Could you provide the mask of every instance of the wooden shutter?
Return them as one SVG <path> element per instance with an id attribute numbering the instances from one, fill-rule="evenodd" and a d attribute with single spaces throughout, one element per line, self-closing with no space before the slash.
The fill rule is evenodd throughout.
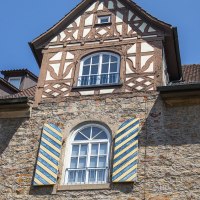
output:
<path id="1" fill-rule="evenodd" d="M 126 121 L 120 126 L 116 134 L 115 140 L 114 153 L 113 167 L 112 180 L 114 182 L 132 182 L 136 180 L 137 176 L 138 155 L 138 143 L 139 123 L 139 119 L 135 118 Z"/>
<path id="2" fill-rule="evenodd" d="M 42 135 L 40 143 L 39 153 L 38 155 L 35 173 L 33 185 L 36 186 L 52 185 L 56 184 L 57 181 L 58 171 L 59 162 L 61 150 L 62 140 L 62 135 L 61 131 L 56 125 L 52 124 L 44 124 Z"/>

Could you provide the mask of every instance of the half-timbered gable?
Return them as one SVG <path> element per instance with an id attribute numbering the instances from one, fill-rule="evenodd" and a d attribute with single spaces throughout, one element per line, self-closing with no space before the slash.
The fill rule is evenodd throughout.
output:
<path id="1" fill-rule="evenodd" d="M 41 67 L 40 79 L 38 84 L 37 97 L 37 101 L 43 99 L 56 98 L 58 99 L 70 96 L 93 95 L 97 95 L 113 93 L 151 92 L 156 90 L 156 86 L 165 85 L 169 78 L 174 79 L 181 76 L 177 72 L 178 65 L 177 62 L 177 55 L 174 55 L 175 49 L 168 52 L 169 48 L 174 47 L 172 32 L 171 26 L 152 17 L 131 1 L 106 0 L 102 1 L 100 0 L 94 1 L 84 0 L 54 27 L 32 42 L 31 46 Z M 117 61 L 111 60 L 118 56 Z M 169 58 L 176 60 L 171 62 Z M 84 59 L 88 56 L 88 60 Z"/>

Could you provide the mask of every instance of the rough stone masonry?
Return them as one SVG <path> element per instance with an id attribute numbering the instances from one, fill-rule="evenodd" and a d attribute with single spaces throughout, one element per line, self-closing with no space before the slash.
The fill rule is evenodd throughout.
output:
<path id="1" fill-rule="evenodd" d="M 200 125 L 199 121 L 200 105 L 190 105 L 182 107 L 167 107 L 157 94 L 145 95 L 128 94 L 116 95 L 105 95 L 92 97 L 73 97 L 59 103 L 41 103 L 38 108 L 33 108 L 31 119 L 0 119 L 0 200 L 16 200 L 20 199 L 25 200 L 62 200 L 66 199 L 91 200 L 99 199 L 110 200 L 200 200 Z M 113 136 L 121 123 L 130 117 L 137 117 L 141 119 L 141 129 L 139 141 L 139 162 L 138 181 L 132 184 L 111 184 L 111 189 L 107 190 L 65 191 L 53 191 L 53 187 L 32 187 L 32 182 L 42 128 L 44 123 L 49 122 L 55 123 L 61 127 L 63 131 L 65 140 L 63 143 L 61 163 L 62 163 L 65 144 L 71 130 L 77 125 L 86 121 L 95 121 L 106 124 L 112 131 Z M 65 172 L 60 171 L 59 177 Z"/>

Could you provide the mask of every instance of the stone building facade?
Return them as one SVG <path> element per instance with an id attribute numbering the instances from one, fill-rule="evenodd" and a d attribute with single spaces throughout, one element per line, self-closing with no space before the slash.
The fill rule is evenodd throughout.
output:
<path id="1" fill-rule="evenodd" d="M 169 25 L 152 17 L 131 1 L 110 0 L 98 1 L 84 0 L 58 23 L 48 31 L 34 40 L 30 44 L 41 70 L 34 100 L 20 96 L 5 100 L 0 100 L 0 128 L 0 181 L 0 199 L 34 199 L 83 199 L 88 200 L 93 199 L 118 200 L 122 199 L 131 200 L 198 200 L 200 195 L 200 127 L 199 123 L 200 103 L 199 66 L 184 67 L 183 75 L 180 60 L 176 30 Z M 140 126 L 128 128 L 131 120 L 138 120 Z M 89 137 L 86 132 L 87 127 L 92 127 Z M 119 159 L 115 159 L 117 154 L 125 155 Z M 95 145 L 99 145 L 97 152 L 95 155 Z M 100 177 L 99 170 L 105 175 Z M 124 135 L 125 139 L 117 140 Z M 13 116 L 13 112 L 15 117 L 11 118 L 5 116 Z M 81 148 L 87 145 L 87 150 Z M 75 147 L 79 148 L 77 155 Z M 99 128 L 101 132 L 94 132 Z M 93 181 L 92 174 L 96 174 Z M 107 148 L 102 147 L 107 143 Z M 133 137 L 137 133 L 139 137 Z"/>

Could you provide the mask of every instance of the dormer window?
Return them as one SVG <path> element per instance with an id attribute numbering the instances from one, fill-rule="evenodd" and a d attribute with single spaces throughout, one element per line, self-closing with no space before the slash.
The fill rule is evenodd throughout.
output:
<path id="1" fill-rule="evenodd" d="M 111 53 L 107 52 L 102 52 L 94 54 L 93 54 L 84 58 L 81 62 L 81 64 L 78 81 L 78 86 L 90 86 L 101 85 L 118 84 L 119 82 L 119 75 L 120 57 L 116 54 Z"/>
<path id="2" fill-rule="evenodd" d="M 111 16 L 109 15 L 107 16 L 98 16 L 98 24 L 104 24 L 111 23 Z"/>
<path id="3" fill-rule="evenodd" d="M 21 77 L 10 77 L 8 81 L 8 82 L 14 86 L 19 89 L 20 87 L 21 81 Z"/>

